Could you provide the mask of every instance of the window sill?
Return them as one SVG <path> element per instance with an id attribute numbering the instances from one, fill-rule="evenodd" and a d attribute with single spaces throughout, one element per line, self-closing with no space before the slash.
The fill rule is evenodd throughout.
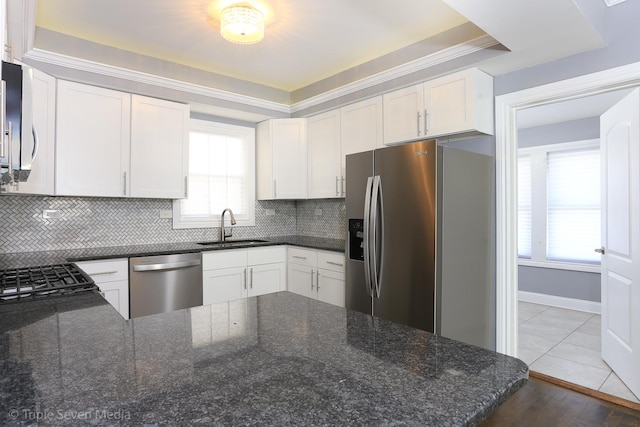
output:
<path id="1" fill-rule="evenodd" d="M 564 262 L 542 261 L 538 261 L 526 259 L 522 259 L 518 258 L 518 266 L 523 266 L 556 269 L 587 272 L 596 273 L 601 273 L 601 264 L 584 264 Z"/>

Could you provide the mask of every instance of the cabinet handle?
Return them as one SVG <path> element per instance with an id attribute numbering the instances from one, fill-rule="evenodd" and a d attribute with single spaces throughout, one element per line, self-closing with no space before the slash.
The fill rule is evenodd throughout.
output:
<path id="1" fill-rule="evenodd" d="M 316 292 L 319 292 L 319 275 L 320 277 L 319 269 L 316 273 Z"/>
<path id="2" fill-rule="evenodd" d="M 420 112 L 417 112 L 417 136 L 420 136 L 421 130 L 420 131 L 421 120 L 421 116 Z"/>
<path id="3" fill-rule="evenodd" d="M 341 176 L 341 183 L 342 197 L 345 197 L 345 192 L 346 194 L 345 187 L 345 180 L 344 176 Z"/>
<path id="4" fill-rule="evenodd" d="M 273 197 L 275 198 L 277 196 L 277 192 L 276 181 L 274 178 L 273 183 Z"/>
<path id="5" fill-rule="evenodd" d="M 339 193 L 339 178 L 337 175 L 336 178 L 335 186 L 336 192 L 336 196 L 337 196 L 341 195 Z"/>
<path id="6" fill-rule="evenodd" d="M 185 197 L 188 197 L 188 176 L 185 176 L 184 179 L 184 193 Z"/>
<path id="7" fill-rule="evenodd" d="M 291 257 L 293 258 L 306 260 L 308 258 L 306 257 L 294 255 Z"/>
<path id="8" fill-rule="evenodd" d="M 92 273 L 90 275 L 92 278 L 93 276 L 108 275 L 116 274 L 119 272 L 115 270 L 113 271 L 108 271 Z"/>
<path id="9" fill-rule="evenodd" d="M 123 195 L 127 195 L 126 190 L 127 176 L 127 172 L 125 171 L 123 174 Z"/>
<path id="10" fill-rule="evenodd" d="M 247 287 L 247 268 L 245 268 L 244 271 L 244 288 L 246 291 Z"/>
<path id="11" fill-rule="evenodd" d="M 339 263 L 330 261 L 326 261 L 327 264 L 343 267 L 344 265 L 343 263 Z"/>
<path id="12" fill-rule="evenodd" d="M 426 109 L 424 111 L 424 132 L 425 136 L 427 135 L 428 131 L 428 113 Z"/>
<path id="13" fill-rule="evenodd" d="M 249 283 L 251 290 L 253 287 L 253 268 L 250 268 L 250 279 Z"/>
<path id="14" fill-rule="evenodd" d="M 312 268 L 311 273 L 311 291 L 315 290 L 314 289 L 314 282 L 313 278 L 314 274 L 314 270 Z"/>

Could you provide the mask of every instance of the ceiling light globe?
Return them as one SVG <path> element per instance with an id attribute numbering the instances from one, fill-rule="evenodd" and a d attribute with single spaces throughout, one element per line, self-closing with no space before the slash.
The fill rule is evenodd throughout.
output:
<path id="1" fill-rule="evenodd" d="M 262 13 L 248 4 L 237 4 L 224 8 L 221 13 L 221 34 L 223 38 L 231 42 L 241 44 L 252 44 L 261 41 L 264 37 L 264 17 Z"/>

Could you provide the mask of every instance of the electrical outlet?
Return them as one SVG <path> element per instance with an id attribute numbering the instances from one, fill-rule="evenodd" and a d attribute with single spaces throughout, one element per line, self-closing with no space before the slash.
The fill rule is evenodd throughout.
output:
<path id="1" fill-rule="evenodd" d="M 165 219 L 171 219 L 172 217 L 172 210 L 160 210 L 159 215 L 160 218 Z"/>
<path id="2" fill-rule="evenodd" d="M 322 209 L 318 208 L 316 209 L 315 210 L 315 216 L 322 216 Z"/>
<path id="3" fill-rule="evenodd" d="M 61 215 L 60 210 L 43 210 L 43 215 L 42 215 L 44 219 L 55 219 L 60 218 Z"/>
<path id="4" fill-rule="evenodd" d="M 270 216 L 274 216 L 275 214 L 275 209 L 266 209 L 265 211 L 265 215 Z"/>

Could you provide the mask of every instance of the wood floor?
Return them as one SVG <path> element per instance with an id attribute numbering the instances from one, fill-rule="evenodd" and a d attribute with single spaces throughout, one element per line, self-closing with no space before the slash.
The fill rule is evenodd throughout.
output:
<path id="1" fill-rule="evenodd" d="M 481 424 L 482 427 L 499 426 L 585 426 L 640 426 L 640 412 L 608 402 L 535 378 L 530 378 L 526 385 L 513 396 L 499 407 L 492 415 Z"/>

